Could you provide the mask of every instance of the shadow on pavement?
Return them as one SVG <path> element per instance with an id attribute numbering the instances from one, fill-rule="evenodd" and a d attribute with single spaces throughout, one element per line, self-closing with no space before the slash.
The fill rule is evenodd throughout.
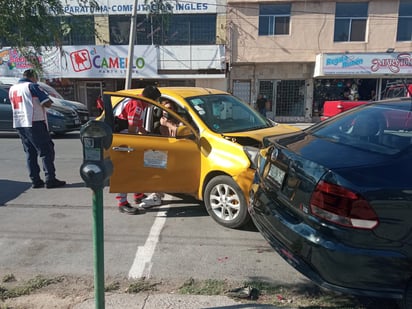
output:
<path id="1" fill-rule="evenodd" d="M 193 197 L 188 195 L 176 193 L 168 193 L 177 199 L 167 200 L 163 200 L 163 204 L 167 204 L 171 206 L 167 212 L 167 217 L 194 217 L 209 216 L 203 201 L 200 201 Z M 258 232 L 258 231 L 251 219 L 247 224 L 237 230 L 253 232 Z M 158 211 L 156 206 L 145 211 L 150 212 L 154 212 Z M 182 206 L 178 205 L 182 204 Z"/>
<path id="2" fill-rule="evenodd" d="M 0 207 L 5 205 L 8 202 L 16 198 L 31 187 L 31 183 L 27 182 L 13 181 L 5 179 L 0 179 Z"/>
<path id="3" fill-rule="evenodd" d="M 17 132 L 0 132 L 0 137 L 3 138 L 19 138 L 19 134 L 18 136 Z"/>
<path id="4" fill-rule="evenodd" d="M 83 182 L 79 182 L 77 183 L 65 183 L 67 184 L 63 187 L 66 188 L 82 188 L 86 187 L 85 183 Z"/>
<path id="5" fill-rule="evenodd" d="M 165 201 L 167 202 L 163 202 L 163 204 L 167 204 L 172 206 L 167 210 L 167 217 L 175 218 L 176 217 L 200 217 L 209 216 L 205 208 L 201 206 L 197 205 L 188 205 L 185 203 L 185 205 L 179 206 L 177 205 L 185 202 L 182 201 Z M 160 210 L 156 207 L 152 207 L 154 208 L 147 209 L 146 212 L 156 212 Z"/>
<path id="6" fill-rule="evenodd" d="M 58 139 L 56 140 L 65 139 L 78 139 L 80 143 L 80 132 L 78 131 L 74 131 L 72 132 L 68 132 L 64 134 L 59 134 L 57 135 L 52 133 L 51 135 L 52 139 Z"/>

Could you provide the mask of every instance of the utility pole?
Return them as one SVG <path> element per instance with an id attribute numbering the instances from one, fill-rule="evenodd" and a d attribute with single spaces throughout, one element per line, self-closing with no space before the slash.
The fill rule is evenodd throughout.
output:
<path id="1" fill-rule="evenodd" d="M 128 58 L 127 73 L 125 85 L 125 89 L 130 89 L 131 87 L 132 75 L 133 64 L 134 54 L 134 47 L 136 35 L 136 30 L 137 8 L 138 0 L 135 0 L 134 5 L 132 11 L 131 17 L 130 32 L 129 43 Z"/>

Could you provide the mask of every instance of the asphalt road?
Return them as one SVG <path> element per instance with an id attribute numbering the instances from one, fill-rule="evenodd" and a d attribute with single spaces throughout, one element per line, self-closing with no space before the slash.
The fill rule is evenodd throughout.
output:
<path id="1" fill-rule="evenodd" d="M 185 280 L 189 278 L 202 279 L 226 279 L 243 282 L 260 280 L 292 287 L 309 282 L 276 254 L 253 226 L 240 230 L 235 230 L 224 228 L 213 221 L 199 202 L 187 197 L 167 195 L 161 207 L 153 208 L 143 215 L 131 216 L 118 212 L 114 195 L 106 187 L 103 194 L 104 204 L 104 246 L 105 276 L 118 276 L 132 278 L 144 277 L 148 278 Z M 79 173 L 82 156 L 82 150 L 78 132 L 73 132 L 64 137 L 55 139 L 57 177 L 68 182 L 65 187 L 56 189 L 32 189 L 25 166 L 25 157 L 20 140 L 15 134 L 0 133 L 0 277 L 8 273 L 31 275 L 93 275 L 94 266 L 93 257 L 93 242 L 92 191 L 85 187 Z"/>

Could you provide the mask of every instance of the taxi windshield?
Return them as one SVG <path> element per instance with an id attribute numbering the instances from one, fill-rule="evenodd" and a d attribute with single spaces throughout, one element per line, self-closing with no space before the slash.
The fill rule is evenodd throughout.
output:
<path id="1" fill-rule="evenodd" d="M 217 94 L 215 95 L 208 95 L 186 98 L 186 100 L 195 112 L 211 130 L 217 133 L 228 133 L 249 131 L 266 128 L 273 126 L 270 121 L 265 118 L 247 104 L 241 101 L 234 96 L 222 94 Z"/>

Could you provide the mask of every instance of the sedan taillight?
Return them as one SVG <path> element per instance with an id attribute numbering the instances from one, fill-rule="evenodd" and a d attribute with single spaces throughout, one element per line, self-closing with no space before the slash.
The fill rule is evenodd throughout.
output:
<path id="1" fill-rule="evenodd" d="M 310 203 L 311 212 L 316 216 L 331 222 L 348 227 L 366 229 L 374 229 L 379 223 L 377 215 L 368 202 L 358 194 L 341 186 L 325 182 L 326 181 L 320 181 L 313 192 Z"/>

